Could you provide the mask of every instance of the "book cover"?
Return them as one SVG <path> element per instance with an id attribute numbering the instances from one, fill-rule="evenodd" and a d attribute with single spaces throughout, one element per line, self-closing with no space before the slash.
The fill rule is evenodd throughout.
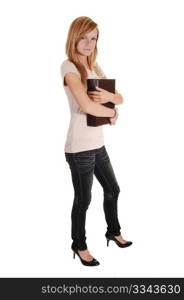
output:
<path id="1" fill-rule="evenodd" d="M 110 92 L 115 93 L 115 79 L 87 79 L 87 92 L 90 91 L 97 91 L 96 88 L 96 86 L 106 90 Z M 88 114 L 87 115 L 87 125 L 90 126 L 98 126 L 106 124 L 110 124 L 110 118 L 108 117 L 98 117 Z M 115 104 L 109 101 L 109 102 L 101 104 L 103 105 L 110 108 L 114 108 L 115 106 Z"/>

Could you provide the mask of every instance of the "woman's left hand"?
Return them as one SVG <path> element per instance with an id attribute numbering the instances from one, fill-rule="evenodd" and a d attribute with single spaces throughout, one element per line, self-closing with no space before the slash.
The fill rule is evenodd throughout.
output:
<path id="1" fill-rule="evenodd" d="M 95 102 L 102 103 L 112 102 L 114 97 L 114 94 L 108 91 L 98 87 L 95 88 L 99 91 L 91 91 L 87 92 L 87 93 L 91 99 Z"/>

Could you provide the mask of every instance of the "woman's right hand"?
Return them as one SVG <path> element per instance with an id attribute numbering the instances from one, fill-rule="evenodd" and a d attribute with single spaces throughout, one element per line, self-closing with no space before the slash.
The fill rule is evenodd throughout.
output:
<path id="1" fill-rule="evenodd" d="M 118 118 L 118 108 L 113 108 L 116 110 L 116 114 L 115 117 L 111 117 L 109 118 L 110 120 L 110 125 L 115 125 L 116 122 Z"/>

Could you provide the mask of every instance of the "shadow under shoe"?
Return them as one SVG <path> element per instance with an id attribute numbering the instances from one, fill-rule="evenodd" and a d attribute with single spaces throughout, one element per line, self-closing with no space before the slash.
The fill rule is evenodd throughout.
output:
<path id="1" fill-rule="evenodd" d="M 87 261 L 83 259 L 82 258 L 78 252 L 78 250 L 81 250 L 73 246 L 71 246 L 71 247 L 73 251 L 73 258 L 75 258 L 75 254 L 77 254 L 80 259 L 81 263 L 86 266 L 96 266 L 100 264 L 94 257 L 91 261 Z"/>
<path id="2" fill-rule="evenodd" d="M 119 247 L 124 248 L 129 246 L 133 244 L 132 243 L 131 241 L 127 241 L 126 243 L 122 243 L 117 240 L 114 235 L 107 232 L 106 232 L 105 236 L 107 240 L 107 246 L 109 246 L 109 241 L 112 240 L 116 243 Z"/>

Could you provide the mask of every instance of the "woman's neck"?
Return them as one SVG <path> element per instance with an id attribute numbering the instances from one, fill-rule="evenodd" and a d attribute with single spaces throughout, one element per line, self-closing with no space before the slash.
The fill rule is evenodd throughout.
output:
<path id="1" fill-rule="evenodd" d="M 89 66 L 87 59 L 81 58 L 83 59 L 80 59 L 81 62 L 86 69 L 92 71 Z"/>

